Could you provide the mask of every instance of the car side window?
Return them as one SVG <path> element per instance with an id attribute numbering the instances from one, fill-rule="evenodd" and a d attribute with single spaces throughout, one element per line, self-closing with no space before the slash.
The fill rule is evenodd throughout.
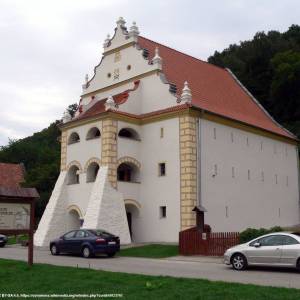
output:
<path id="1" fill-rule="evenodd" d="M 289 236 L 283 236 L 283 245 L 292 245 L 299 244 L 299 242 L 295 239 Z"/>
<path id="2" fill-rule="evenodd" d="M 265 237 L 261 239 L 258 241 L 261 245 L 262 246 L 276 246 L 283 245 L 283 237 L 285 236 L 279 235 L 273 235 L 271 236 Z"/>
<path id="3" fill-rule="evenodd" d="M 85 231 L 79 230 L 78 232 L 77 230 L 76 237 L 77 238 L 82 238 L 86 236 L 85 233 Z"/>
<path id="4" fill-rule="evenodd" d="M 72 231 L 68 233 L 67 233 L 64 235 L 64 239 L 69 239 L 74 237 L 76 232 L 77 231 Z"/>

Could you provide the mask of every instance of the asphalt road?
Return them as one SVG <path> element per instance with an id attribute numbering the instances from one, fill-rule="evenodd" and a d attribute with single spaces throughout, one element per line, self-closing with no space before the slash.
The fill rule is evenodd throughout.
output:
<path id="1" fill-rule="evenodd" d="M 275 269 L 267 268 L 252 269 L 244 271 L 235 271 L 229 266 L 224 265 L 219 258 L 191 257 L 185 258 L 181 257 L 177 257 L 166 259 L 149 259 L 143 258 L 121 257 L 110 258 L 102 257 L 87 259 L 80 257 L 66 255 L 52 256 L 49 251 L 41 250 L 35 250 L 34 257 L 34 262 L 54 265 L 87 268 L 116 272 L 132 273 L 150 275 L 157 275 L 192 278 L 197 278 L 220 281 L 255 284 L 258 285 L 282 287 L 291 287 L 300 289 L 300 273 L 295 270 L 289 269 Z M 4 248 L 0 248 L 0 258 L 20 260 L 27 260 L 27 248 L 7 246 Z"/>

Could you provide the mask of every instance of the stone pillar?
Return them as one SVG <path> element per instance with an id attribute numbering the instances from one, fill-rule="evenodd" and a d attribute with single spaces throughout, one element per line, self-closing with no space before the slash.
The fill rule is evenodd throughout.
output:
<path id="1" fill-rule="evenodd" d="M 197 132 L 196 127 L 196 118 L 188 115 L 184 115 L 179 117 L 180 145 L 180 180 L 181 184 L 180 189 L 181 217 L 181 231 L 191 227 L 196 226 L 196 214 L 191 210 L 196 206 L 197 202 L 197 141 L 196 136 Z"/>
<path id="2" fill-rule="evenodd" d="M 102 145 L 101 164 L 108 167 L 108 177 L 110 184 L 111 182 L 112 187 L 117 188 L 117 133 L 117 121 L 109 118 L 103 120 L 102 125 L 102 133 L 101 135 Z"/>
<path id="3" fill-rule="evenodd" d="M 66 169 L 66 163 L 67 147 L 67 130 L 63 130 L 61 134 L 61 165 L 60 167 L 61 171 L 67 170 Z"/>

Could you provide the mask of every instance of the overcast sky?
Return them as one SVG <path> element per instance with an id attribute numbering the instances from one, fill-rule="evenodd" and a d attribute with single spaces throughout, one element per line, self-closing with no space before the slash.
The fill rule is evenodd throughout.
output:
<path id="1" fill-rule="evenodd" d="M 8 138 L 16 139 L 28 136 L 46 127 L 55 120 L 60 119 L 65 108 L 70 104 L 78 102 L 85 74 L 92 76 L 94 67 L 100 60 L 103 49 L 102 45 L 107 33 L 113 34 L 115 23 L 119 16 L 124 16 L 129 28 L 135 20 L 142 35 L 187 53 L 205 60 L 217 50 L 221 51 L 230 44 L 249 39 L 258 31 L 278 30 L 286 31 L 291 24 L 299 24 L 300 16 L 300 0 L 212 0 L 208 1 L 196 0 L 153 0 L 149 1 L 137 0 L 132 1 L 112 0 L 0 0 L 0 146 L 7 144 Z"/>

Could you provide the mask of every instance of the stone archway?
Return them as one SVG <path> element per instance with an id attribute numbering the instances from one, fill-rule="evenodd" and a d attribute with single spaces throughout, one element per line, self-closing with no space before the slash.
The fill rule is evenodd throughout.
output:
<path id="1" fill-rule="evenodd" d="M 80 229 L 81 225 L 82 227 L 83 216 L 79 207 L 75 205 L 72 205 L 68 207 L 67 212 L 67 222 L 66 226 L 68 231 Z"/>
<path id="2" fill-rule="evenodd" d="M 125 201 L 124 199 L 126 213 L 129 230 L 132 241 L 133 242 L 135 242 L 137 237 L 137 222 L 139 217 L 141 205 L 135 200 L 131 199 L 126 199 Z"/>

